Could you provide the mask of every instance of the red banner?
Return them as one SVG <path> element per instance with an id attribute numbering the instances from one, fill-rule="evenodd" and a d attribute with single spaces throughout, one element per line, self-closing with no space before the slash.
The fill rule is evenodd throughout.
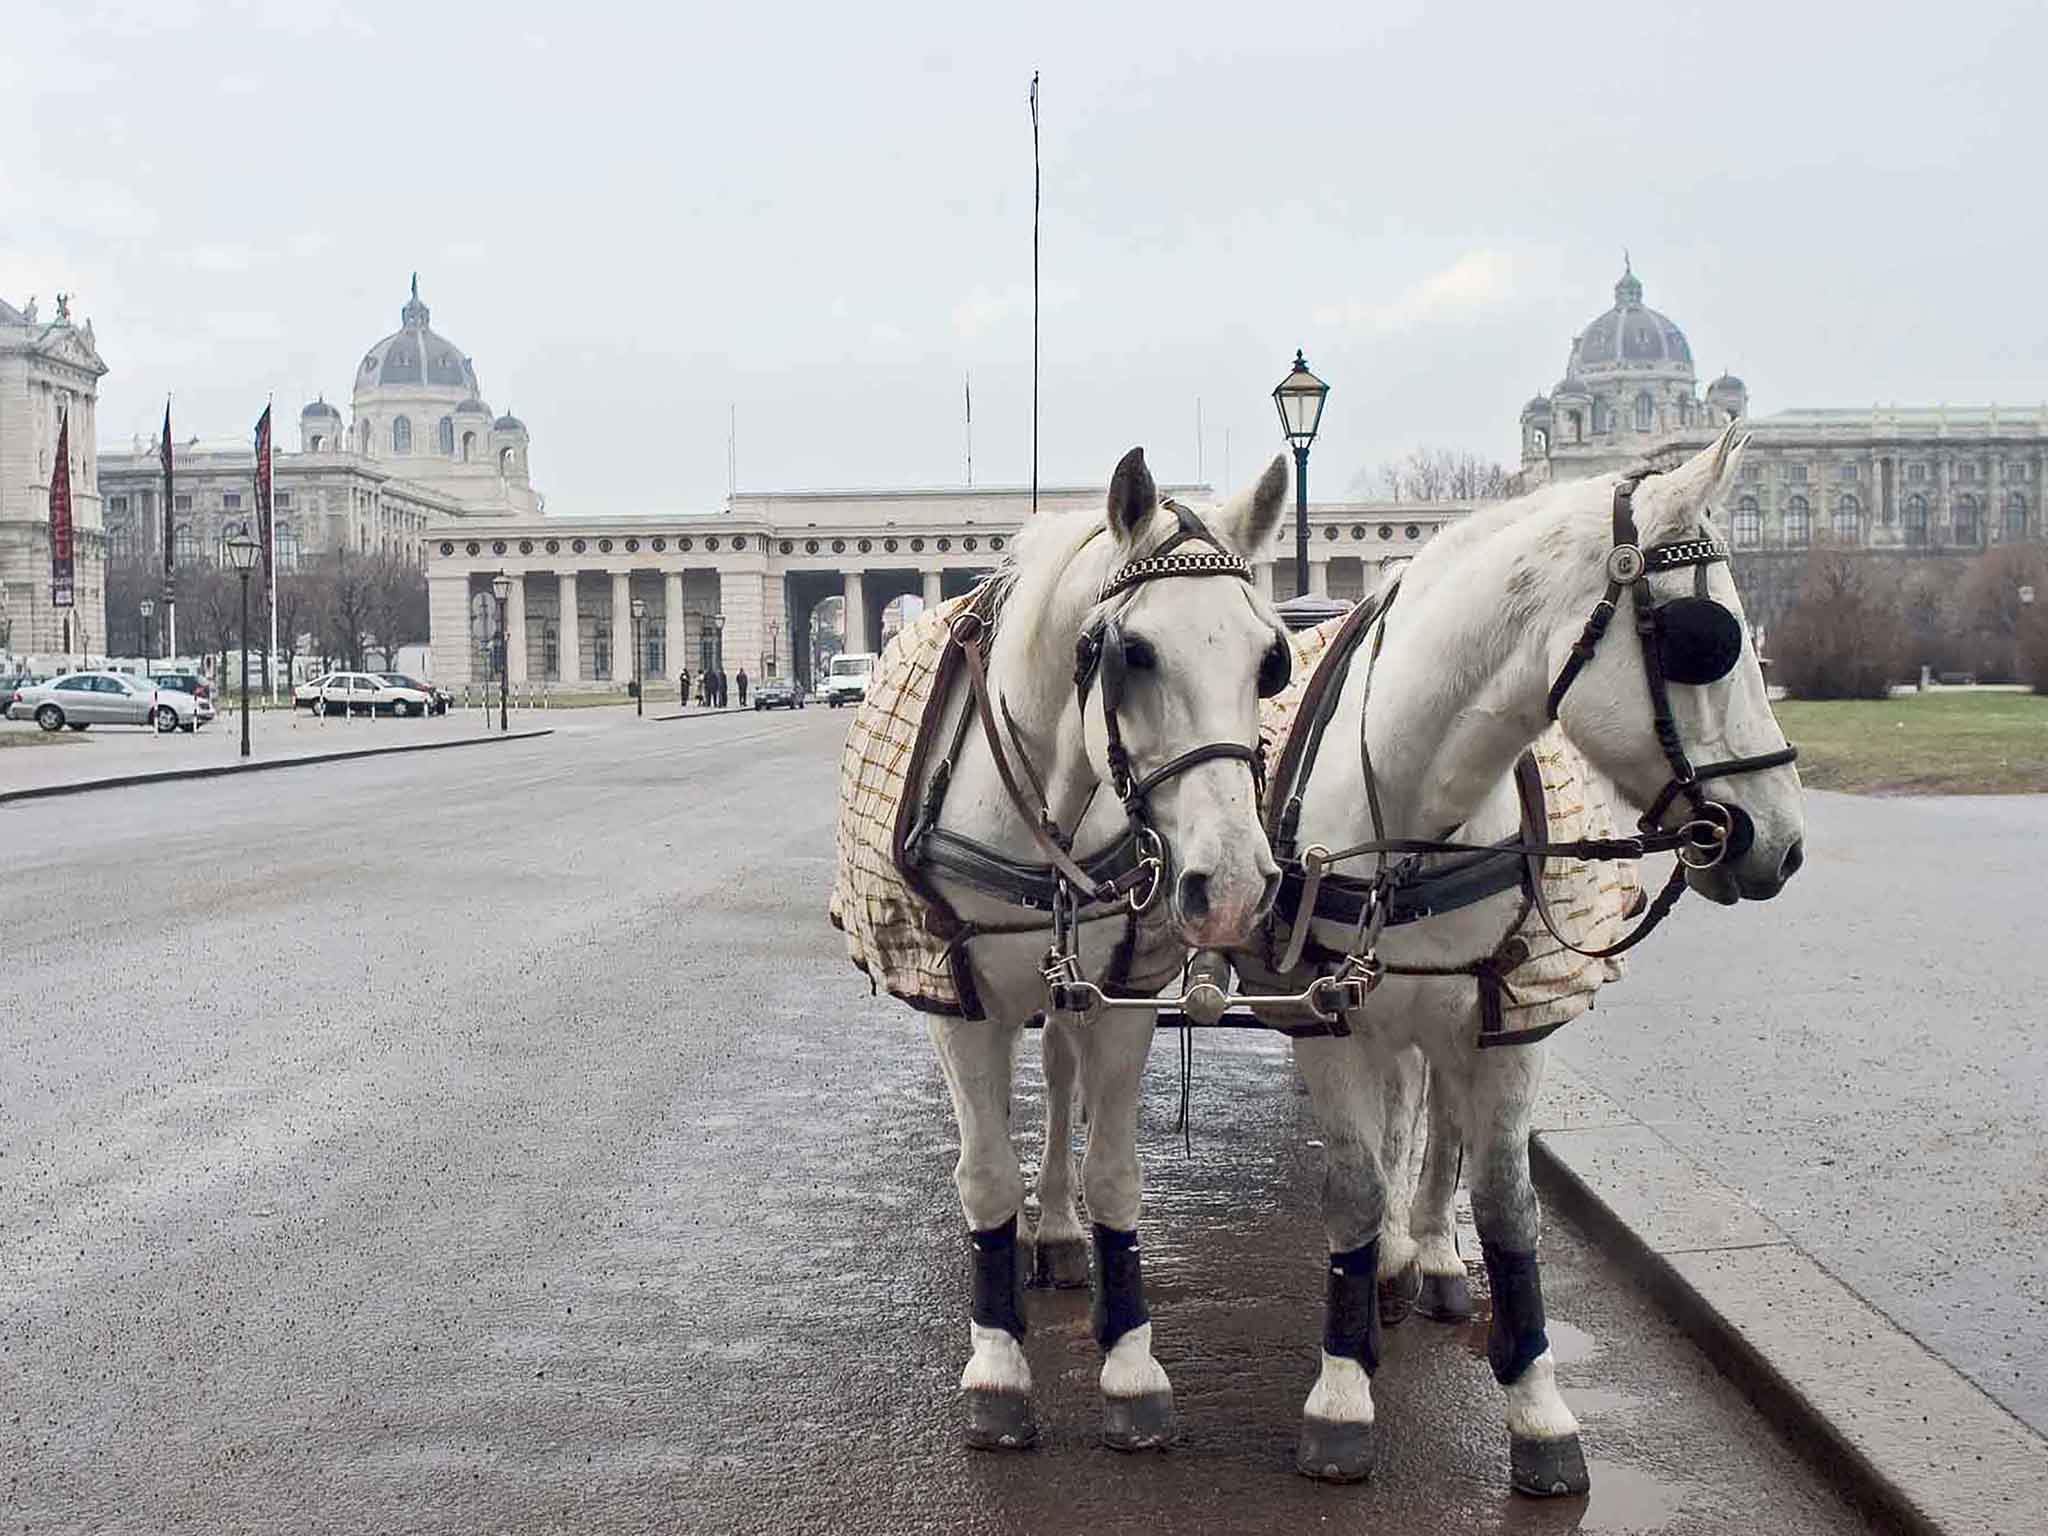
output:
<path id="1" fill-rule="evenodd" d="M 264 576 L 264 591 L 268 592 L 273 578 L 272 441 L 272 408 L 267 404 L 255 427 L 255 495 L 258 518 L 258 532 Z"/>
<path id="2" fill-rule="evenodd" d="M 49 512 L 52 559 L 52 605 L 59 608 L 75 607 L 72 496 L 68 460 L 68 416 L 61 418 L 54 468 L 49 487 Z"/>

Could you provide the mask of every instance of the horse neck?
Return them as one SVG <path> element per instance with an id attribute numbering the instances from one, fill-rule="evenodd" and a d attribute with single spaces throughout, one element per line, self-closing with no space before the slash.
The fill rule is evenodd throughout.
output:
<path id="1" fill-rule="evenodd" d="M 1535 530 L 1523 521 L 1460 553 L 1456 570 L 1431 571 L 1421 590 L 1404 590 L 1394 603 L 1366 704 L 1367 734 L 1387 835 L 1440 836 L 1468 822 L 1505 781 L 1516 758 L 1547 726 L 1548 661 L 1546 643 L 1563 616 L 1551 610 L 1557 599 L 1531 587 L 1526 574 Z"/>

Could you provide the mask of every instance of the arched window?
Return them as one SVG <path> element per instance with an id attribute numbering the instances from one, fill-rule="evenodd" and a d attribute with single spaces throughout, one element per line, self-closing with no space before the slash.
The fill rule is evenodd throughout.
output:
<path id="1" fill-rule="evenodd" d="M 1904 541 L 1909 545 L 1926 545 L 1928 536 L 1928 506 L 1925 496 L 1916 494 L 1908 499 L 1903 516 L 1903 527 Z"/>
<path id="2" fill-rule="evenodd" d="M 315 434 L 311 436 L 310 451 L 317 453 L 326 451 L 327 440 L 323 434 Z"/>
<path id="3" fill-rule="evenodd" d="M 1761 543 L 1761 517 L 1759 507 L 1755 497 L 1745 497 L 1738 503 L 1733 520 L 1733 534 L 1736 545 L 1742 547 L 1753 547 Z"/>
<path id="4" fill-rule="evenodd" d="M 1834 513 L 1833 528 L 1835 540 L 1842 543 L 1860 543 L 1861 526 L 1860 517 L 1860 504 L 1856 496 L 1845 494 L 1838 498 Z"/>
<path id="5" fill-rule="evenodd" d="M 120 523 L 110 526 L 107 531 L 108 554 L 110 561 L 125 563 L 133 559 L 135 551 L 132 529 L 127 523 Z"/>
<path id="6" fill-rule="evenodd" d="M 455 450 L 455 439 L 452 418 L 443 416 L 438 423 L 438 444 L 440 453 L 444 456 L 453 458 Z"/>
<path id="7" fill-rule="evenodd" d="M 173 539 L 173 557 L 175 566 L 184 566 L 197 563 L 199 556 L 199 548 L 196 535 L 190 524 L 180 524 L 175 529 Z"/>
<path id="8" fill-rule="evenodd" d="M 468 431 L 463 434 L 461 441 L 461 460 L 468 463 L 472 460 L 476 443 L 476 435 L 474 431 Z"/>
<path id="9" fill-rule="evenodd" d="M 1582 414 L 1577 411 L 1572 411 L 1569 415 L 1573 444 L 1583 443 L 1584 438 L 1584 424 Z"/>
<path id="10" fill-rule="evenodd" d="M 358 451 L 366 456 L 371 453 L 373 437 L 371 423 L 366 418 L 357 423 Z"/>
<path id="11" fill-rule="evenodd" d="M 276 546 L 276 559 L 279 570 L 287 571 L 297 569 L 301 556 L 301 547 L 298 535 L 293 525 L 289 520 L 277 522 L 274 529 L 274 538 Z"/>
<path id="12" fill-rule="evenodd" d="M 1958 498 L 1954 507 L 1953 522 L 1953 539 L 1958 544 L 1974 545 L 1980 542 L 1979 511 L 1978 502 L 1974 496 L 1965 495 Z"/>
<path id="13" fill-rule="evenodd" d="M 502 449 L 500 455 L 500 473 L 509 475 L 516 470 L 516 450 L 509 446 Z"/>
<path id="14" fill-rule="evenodd" d="M 1654 427 L 1655 417 L 1655 406 L 1651 395 L 1647 391 L 1638 395 L 1635 402 L 1635 428 L 1641 432 L 1648 432 Z"/>
<path id="15" fill-rule="evenodd" d="M 2017 491 L 2007 494 L 2004 507 L 2004 520 L 2005 536 L 2007 540 L 2025 540 L 2028 530 L 2028 506 L 2025 496 Z"/>
<path id="16" fill-rule="evenodd" d="M 412 443 L 412 427 L 408 417 L 401 415 L 394 419 L 392 428 L 393 450 L 395 454 L 404 455 L 411 453 Z"/>
<path id="17" fill-rule="evenodd" d="M 1787 504 L 1784 516 L 1785 537 L 1787 545 L 1793 547 L 1803 547 L 1809 544 L 1811 539 L 1811 517 L 1809 504 L 1805 497 L 1794 496 Z"/>

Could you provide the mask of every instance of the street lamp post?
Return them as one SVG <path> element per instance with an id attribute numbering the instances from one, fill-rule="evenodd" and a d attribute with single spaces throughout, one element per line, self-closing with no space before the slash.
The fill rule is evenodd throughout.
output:
<path id="1" fill-rule="evenodd" d="M 644 661 L 645 649 L 642 628 L 647 606 L 643 598 L 634 597 L 629 604 L 633 622 L 635 653 L 634 657 L 636 717 L 644 717 Z"/>
<path id="2" fill-rule="evenodd" d="M 240 584 L 240 698 L 241 728 L 240 755 L 244 758 L 250 757 L 248 593 L 250 576 L 260 554 L 260 547 L 244 528 L 226 540 L 225 549 L 229 563 L 238 575 Z"/>
<path id="3" fill-rule="evenodd" d="M 1307 469 L 1310 447 L 1318 432 L 1329 387 L 1309 370 L 1299 348 L 1291 370 L 1272 393 L 1284 433 L 1294 452 L 1296 465 L 1297 512 L 1296 525 L 1296 597 L 1307 597 L 1309 590 Z"/>
<path id="4" fill-rule="evenodd" d="M 145 654 L 145 672 L 152 670 L 153 651 L 151 627 L 155 606 L 153 600 L 143 599 L 138 606 L 141 622 L 141 644 Z"/>
<path id="5" fill-rule="evenodd" d="M 509 652 L 508 605 L 512 578 L 500 571 L 492 580 L 491 587 L 496 600 L 499 622 L 499 648 L 498 664 L 500 687 L 500 728 L 503 733 L 509 730 Z"/>
<path id="6" fill-rule="evenodd" d="M 717 676 L 720 690 L 720 704 L 723 708 L 723 697 L 722 690 L 724 685 L 722 637 L 726 622 L 726 616 L 721 612 L 716 612 L 709 616 L 714 638 L 714 670 Z"/>

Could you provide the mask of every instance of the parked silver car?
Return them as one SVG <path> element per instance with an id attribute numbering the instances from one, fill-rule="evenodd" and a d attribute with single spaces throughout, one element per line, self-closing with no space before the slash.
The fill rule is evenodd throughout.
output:
<path id="1" fill-rule="evenodd" d="M 33 719 L 48 733 L 68 729 L 81 732 L 95 725 L 127 725 L 149 727 L 166 732 L 178 729 L 193 730 L 198 723 L 198 701 L 191 695 L 174 690 L 157 688 L 152 680 L 109 671 L 86 671 L 61 675 L 44 684 L 15 690 L 7 711 L 9 719 Z"/>

